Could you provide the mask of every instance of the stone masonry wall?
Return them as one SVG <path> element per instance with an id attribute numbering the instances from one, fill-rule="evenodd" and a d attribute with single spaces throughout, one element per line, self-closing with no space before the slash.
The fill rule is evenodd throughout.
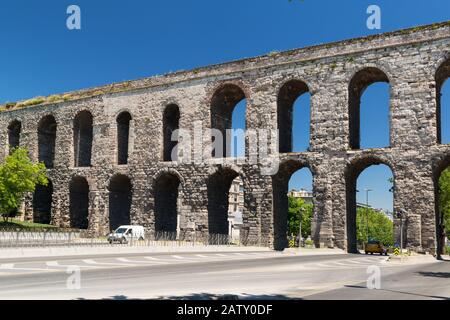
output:
<path id="1" fill-rule="evenodd" d="M 104 93 L 76 100 L 0 112 L 0 155 L 3 159 L 8 153 L 8 125 L 15 120 L 21 121 L 20 145 L 27 147 L 33 160 L 38 161 L 38 124 L 43 117 L 52 115 L 57 123 L 54 166 L 47 171 L 53 185 L 51 223 L 64 227 L 71 227 L 69 185 L 73 177 L 83 177 L 89 185 L 88 229 L 96 235 L 109 232 L 109 188 L 111 179 L 121 174 L 131 181 L 130 223 L 144 225 L 150 233 L 155 232 L 155 180 L 166 174 L 173 175 L 179 183 L 178 197 L 167 197 L 177 199 L 180 232 L 187 240 L 208 235 L 208 222 L 213 216 L 210 194 L 218 190 L 207 190 L 212 177 L 230 173 L 241 176 L 244 183 L 244 225 L 242 236 L 245 243 L 282 248 L 285 244 L 285 219 L 282 214 L 287 205 L 285 195 L 290 175 L 299 168 L 309 167 L 313 174 L 314 203 L 313 236 L 317 246 L 335 246 L 354 252 L 354 191 L 359 173 L 370 165 L 383 163 L 391 168 L 395 179 L 394 210 L 405 209 L 409 215 L 406 225 L 405 245 L 416 250 L 436 250 L 435 185 L 440 172 L 450 161 L 450 145 L 439 144 L 436 78 L 438 67 L 450 64 L 450 22 L 284 52 L 130 82 L 127 91 Z M 261 175 L 261 164 L 240 163 L 228 158 L 222 166 L 210 159 L 201 163 L 181 163 L 174 161 L 163 161 L 164 151 L 163 117 L 165 108 L 173 103 L 179 107 L 179 127 L 193 130 L 195 121 L 201 120 L 204 128 L 211 128 L 211 101 L 217 92 L 227 85 L 239 86 L 247 99 L 246 128 L 278 129 L 278 95 L 282 86 L 292 80 L 302 81 L 311 94 L 310 150 L 306 152 L 271 153 L 273 159 L 280 157 L 280 171 L 273 176 Z M 366 70 L 362 81 L 373 81 L 373 69 L 384 74 L 390 85 L 390 148 L 358 150 L 350 148 L 350 102 L 349 85 L 355 73 Z M 74 167 L 74 118 L 83 110 L 90 111 L 93 119 L 92 159 L 90 167 Z M 117 165 L 117 116 L 126 110 L 131 115 L 127 164 Z M 25 202 L 25 213 L 30 220 L 33 216 L 32 201 L 29 196 Z M 445 70 L 444 79 L 449 76 L 448 67 L 440 69 Z M 395 220 L 397 238 L 400 224 Z M 215 193 L 214 199 L 222 197 Z"/>

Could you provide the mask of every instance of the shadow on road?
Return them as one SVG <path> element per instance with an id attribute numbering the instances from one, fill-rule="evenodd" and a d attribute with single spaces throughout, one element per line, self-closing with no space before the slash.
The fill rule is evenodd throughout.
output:
<path id="1" fill-rule="evenodd" d="M 450 300 L 450 298 L 448 297 L 438 296 L 426 295 L 408 292 L 393 290 L 389 289 L 371 289 L 376 291 L 381 291 L 394 293 L 406 295 L 410 295 L 417 296 L 425 298 L 437 299 L 444 300 Z M 346 285 L 343 287 L 354 289 L 365 289 L 371 291 L 371 290 L 370 288 L 369 290 L 366 286 L 350 285 Z"/>
<path id="2" fill-rule="evenodd" d="M 446 278 L 450 278 L 450 272 L 426 272 L 422 271 L 417 273 L 423 276 L 429 277 Z"/>
<path id="3" fill-rule="evenodd" d="M 301 300 L 299 299 L 277 294 L 272 295 L 268 295 L 242 294 L 238 295 L 224 294 L 199 293 L 198 293 L 188 295 L 180 296 L 168 296 L 158 297 L 158 299 L 163 300 Z"/>
<path id="4" fill-rule="evenodd" d="M 161 296 L 154 299 L 148 299 L 151 300 L 301 300 L 301 299 L 289 297 L 284 295 L 266 295 L 244 294 L 237 295 L 227 294 L 198 293 L 193 293 L 193 294 L 177 296 Z M 100 299 L 103 300 L 144 300 L 142 299 L 134 299 L 124 295 L 116 295 L 111 297 Z M 86 300 L 81 298 L 78 300 Z"/>

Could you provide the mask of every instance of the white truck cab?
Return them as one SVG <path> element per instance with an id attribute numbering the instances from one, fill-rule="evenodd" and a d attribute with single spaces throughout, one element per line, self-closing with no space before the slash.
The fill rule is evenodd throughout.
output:
<path id="1" fill-rule="evenodd" d="M 128 243 L 131 240 L 145 240 L 144 228 L 143 226 L 123 225 L 121 226 L 120 226 L 113 232 L 108 235 L 107 239 L 110 244 L 114 242 L 124 243 Z"/>

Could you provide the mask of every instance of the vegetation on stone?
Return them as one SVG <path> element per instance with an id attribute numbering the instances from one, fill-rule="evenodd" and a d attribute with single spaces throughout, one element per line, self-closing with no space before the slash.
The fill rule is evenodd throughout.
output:
<path id="1" fill-rule="evenodd" d="M 439 211 L 440 215 L 443 215 L 444 220 L 444 224 L 448 239 L 450 240 L 450 168 L 446 168 L 442 173 L 439 180 Z"/>

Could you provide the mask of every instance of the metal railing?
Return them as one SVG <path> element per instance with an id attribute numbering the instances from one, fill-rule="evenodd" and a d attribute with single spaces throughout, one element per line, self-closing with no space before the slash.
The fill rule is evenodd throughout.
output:
<path id="1" fill-rule="evenodd" d="M 233 246 L 250 245 L 250 242 L 246 240 L 233 240 L 230 235 L 222 234 L 188 233 L 186 234 L 174 232 L 164 232 L 164 231 L 146 234 L 144 239 L 132 238 L 128 238 L 126 242 L 120 243 L 116 242 L 110 243 L 106 236 L 100 237 L 95 237 L 85 230 L 64 230 L 58 229 L 36 230 L 32 230 L 8 228 L 4 228 L 0 230 L 0 248 L 42 247 L 88 246 Z M 256 243 L 251 245 L 257 245 Z"/>

